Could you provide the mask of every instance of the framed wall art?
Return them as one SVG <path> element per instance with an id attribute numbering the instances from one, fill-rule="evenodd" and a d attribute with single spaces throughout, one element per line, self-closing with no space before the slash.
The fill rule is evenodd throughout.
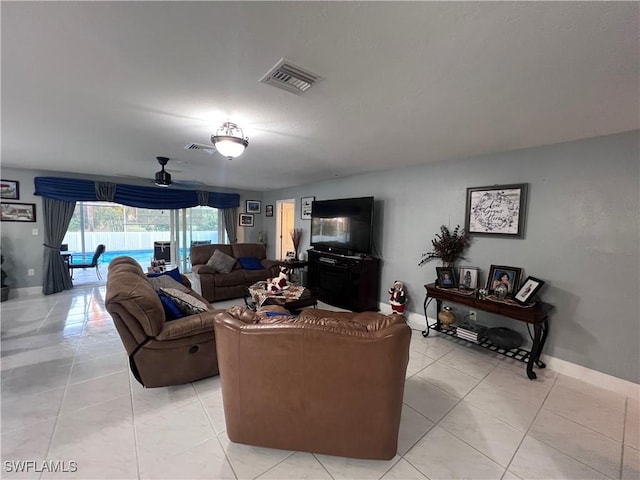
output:
<path id="1" fill-rule="evenodd" d="M 266 205 L 265 208 L 265 216 L 268 217 L 273 217 L 273 210 L 274 206 L 272 205 Z"/>
<path id="2" fill-rule="evenodd" d="M 4 222 L 36 222 L 36 205 L 33 203 L 14 203 L 2 202 L 0 205 L 0 220 Z"/>
<path id="3" fill-rule="evenodd" d="M 467 193 L 465 223 L 465 230 L 471 235 L 497 236 L 515 238 L 524 238 L 528 183 L 507 185 L 467 188 Z"/>
<path id="4" fill-rule="evenodd" d="M 302 197 L 301 200 L 301 219 L 311 219 L 311 213 L 313 201 L 314 201 L 316 197 L 312 196 L 310 197 Z"/>
<path id="5" fill-rule="evenodd" d="M 247 200 L 246 203 L 246 213 L 249 214 L 260 214 L 261 212 L 261 201 L 253 200 Z"/>
<path id="6" fill-rule="evenodd" d="M 4 199 L 8 199 L 19 200 L 19 182 L 12 180 L 6 180 L 2 179 L 0 182 L 0 198 Z"/>
<path id="7" fill-rule="evenodd" d="M 545 282 L 541 280 L 531 276 L 529 276 L 525 281 L 522 286 L 515 295 L 514 298 L 519 304 L 524 305 L 528 305 L 544 284 Z"/>
<path id="8" fill-rule="evenodd" d="M 487 281 L 487 285 L 486 288 L 489 294 L 493 294 L 496 288 L 503 285 L 507 287 L 507 295 L 511 296 L 518 290 L 522 269 L 517 267 L 495 265 L 491 265 Z"/>
<path id="9" fill-rule="evenodd" d="M 239 216 L 239 226 L 246 227 L 253 227 L 254 225 L 254 215 L 252 214 L 245 214 L 241 213 Z"/>

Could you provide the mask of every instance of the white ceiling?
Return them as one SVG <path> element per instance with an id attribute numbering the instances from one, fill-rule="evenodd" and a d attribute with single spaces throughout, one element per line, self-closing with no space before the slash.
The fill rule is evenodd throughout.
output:
<path id="1" fill-rule="evenodd" d="M 159 169 L 155 156 L 170 156 L 174 180 L 200 181 L 212 186 L 267 190 L 360 173 L 621 132 L 639 128 L 639 2 L 568 3 L 327 2 L 194 2 L 2 2 L 1 6 L 2 38 L 2 166 L 149 178 Z M 325 78 L 301 97 L 257 82 L 282 56 Z M 239 123 L 251 140 L 246 153 L 234 160 L 183 148 L 188 142 L 209 143 L 211 134 L 226 119 Z"/>

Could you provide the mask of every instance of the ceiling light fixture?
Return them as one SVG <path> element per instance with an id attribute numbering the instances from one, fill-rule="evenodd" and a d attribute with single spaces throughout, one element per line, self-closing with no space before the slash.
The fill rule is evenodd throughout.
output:
<path id="1" fill-rule="evenodd" d="M 242 129 L 238 127 L 235 123 L 225 122 L 218 129 L 215 134 L 211 136 L 211 140 L 218 152 L 229 159 L 230 159 L 240 156 L 248 145 L 248 138 L 244 137 Z"/>

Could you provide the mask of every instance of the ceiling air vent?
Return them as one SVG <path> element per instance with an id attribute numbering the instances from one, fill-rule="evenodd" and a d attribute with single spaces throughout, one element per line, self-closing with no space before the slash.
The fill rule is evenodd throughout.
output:
<path id="1" fill-rule="evenodd" d="M 318 82 L 322 80 L 322 77 L 298 66 L 283 58 L 268 72 L 259 80 L 262 83 L 268 84 L 295 94 L 300 95 L 306 91 Z"/>
<path id="2" fill-rule="evenodd" d="M 189 150 L 202 150 L 211 155 L 217 152 L 213 145 L 207 145 L 195 143 L 190 143 L 186 145 L 185 145 L 184 149 Z"/>

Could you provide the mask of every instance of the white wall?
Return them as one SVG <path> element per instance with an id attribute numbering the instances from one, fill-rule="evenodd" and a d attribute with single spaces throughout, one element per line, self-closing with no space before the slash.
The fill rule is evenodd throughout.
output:
<path id="1" fill-rule="evenodd" d="M 277 199 L 296 198 L 298 203 L 303 195 L 324 199 L 373 195 L 376 199 L 376 252 L 382 260 L 380 301 L 388 302 L 387 290 L 396 279 L 404 281 L 410 297 L 409 311 L 422 312 L 424 285 L 435 280 L 435 260 L 422 267 L 417 266 L 421 253 L 429 251 L 430 241 L 442 225 L 464 225 L 466 188 L 498 184 L 529 183 L 529 197 L 525 239 L 475 237 L 463 264 L 481 267 L 481 282 L 492 264 L 522 267 L 525 275 L 533 275 L 549 283 L 542 292 L 543 299 L 556 306 L 551 318 L 550 334 L 543 353 L 640 384 L 640 313 L 638 300 L 640 257 L 639 194 L 640 134 L 636 131 L 616 135 L 374 173 L 264 193 L 264 204 L 274 204 Z M 309 220 L 300 220 L 298 213 L 296 226 L 306 229 L 302 244 L 309 243 Z M 267 236 L 273 236 L 276 224 L 274 218 L 264 218 Z M 505 319 L 480 314 L 479 321 L 494 324 Z M 520 322 L 511 322 L 511 326 L 527 335 Z"/>

